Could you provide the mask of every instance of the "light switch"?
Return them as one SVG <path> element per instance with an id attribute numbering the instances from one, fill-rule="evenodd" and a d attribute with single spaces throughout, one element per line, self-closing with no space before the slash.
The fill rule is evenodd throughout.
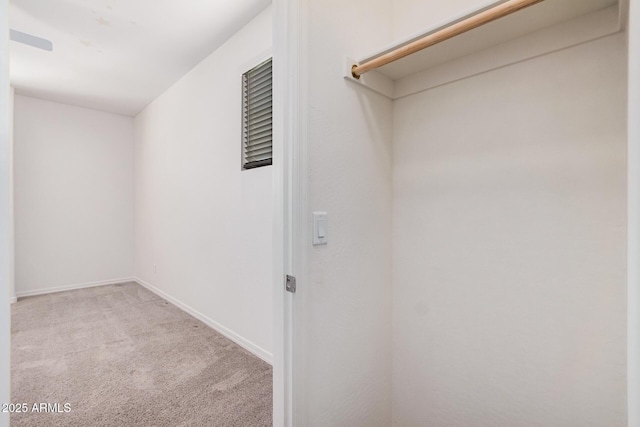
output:
<path id="1" fill-rule="evenodd" d="M 318 222 L 318 238 L 324 238 L 326 237 L 326 233 L 325 220 L 323 219 L 319 219 Z"/>
<path id="2" fill-rule="evenodd" d="M 327 212 L 313 212 L 313 245 L 322 245 L 327 244 L 328 237 L 327 220 Z"/>

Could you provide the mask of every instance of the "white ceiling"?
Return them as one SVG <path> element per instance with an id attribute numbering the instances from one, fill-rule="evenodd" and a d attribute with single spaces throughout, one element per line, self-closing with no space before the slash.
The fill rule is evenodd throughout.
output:
<path id="1" fill-rule="evenodd" d="M 136 114 L 270 4 L 269 0 L 11 0 L 10 25 L 13 29 L 51 40 L 55 46 L 52 53 L 14 42 L 10 44 L 10 75 L 12 84 L 18 93 L 132 116 Z"/>

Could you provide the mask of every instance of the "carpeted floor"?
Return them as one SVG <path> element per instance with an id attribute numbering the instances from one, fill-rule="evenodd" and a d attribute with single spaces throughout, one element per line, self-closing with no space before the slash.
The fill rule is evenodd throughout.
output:
<path id="1" fill-rule="evenodd" d="M 11 414 L 11 426 L 82 426 L 146 426 L 270 426 L 272 422 L 272 371 L 270 366 L 194 318 L 135 283 L 125 283 L 24 298 L 12 306 L 12 403 L 27 403 L 30 412 Z M 31 412 L 34 403 L 59 403 L 59 412 Z M 70 412 L 64 413 L 64 403 L 70 404 Z"/>

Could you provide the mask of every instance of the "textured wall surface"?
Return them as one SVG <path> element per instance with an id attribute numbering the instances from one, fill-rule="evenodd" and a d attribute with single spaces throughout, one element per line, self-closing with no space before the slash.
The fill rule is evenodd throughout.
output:
<path id="1" fill-rule="evenodd" d="M 394 109 L 393 191 L 394 195 L 393 417 L 396 426 L 622 426 L 626 425 L 626 108 L 626 63 L 624 35 L 617 35 L 477 76 L 396 101 Z"/>
<path id="2" fill-rule="evenodd" d="M 299 292 L 306 292 L 307 358 L 308 426 L 389 426 L 391 422 L 390 392 L 391 338 L 391 122 L 392 104 L 390 100 L 344 80 L 342 73 L 345 55 L 358 57 L 391 41 L 391 2 L 382 0 L 331 1 L 309 1 L 308 20 L 308 132 L 310 177 L 309 188 L 310 210 L 323 210 L 329 213 L 329 240 L 327 245 L 314 247 L 308 241 L 309 283 Z"/>
<path id="3" fill-rule="evenodd" d="M 8 151 L 9 83 L 9 53 L 8 46 L 9 42 L 8 13 L 8 0 L 0 0 L 0 16 L 6 17 L 0 20 L 0 240 L 6 242 L 9 236 L 9 198 L 7 193 L 10 183 L 8 172 L 9 171 L 7 155 Z M 10 402 L 9 392 L 10 334 L 10 304 L 9 300 L 10 294 L 8 279 L 9 275 L 9 259 L 8 246 L 4 244 L 0 251 L 0 402 Z M 0 427 L 6 427 L 9 423 L 8 413 L 0 413 Z"/>
<path id="4" fill-rule="evenodd" d="M 268 166 L 245 171 L 241 170 L 241 74 L 268 57 L 271 46 L 271 9 L 267 8 L 138 115 L 135 120 L 135 226 L 136 276 L 216 323 L 264 357 L 271 358 L 273 329 L 272 292 L 272 167 Z"/>
<path id="5" fill-rule="evenodd" d="M 133 196 L 133 118 L 29 97 L 15 95 L 15 127 L 14 131 L 16 291 L 18 296 L 30 292 L 45 292 L 59 287 L 129 278 L 133 275 Z"/>
<path id="6" fill-rule="evenodd" d="M 628 58 L 629 62 L 628 89 L 628 118 L 629 174 L 628 179 L 629 189 L 629 240 L 628 263 L 629 272 L 628 283 L 628 356 L 629 365 L 628 381 L 629 427 L 640 427 L 640 264 L 638 260 L 640 256 L 640 120 L 636 120 L 640 115 L 640 5 L 637 1 L 630 4 Z"/>

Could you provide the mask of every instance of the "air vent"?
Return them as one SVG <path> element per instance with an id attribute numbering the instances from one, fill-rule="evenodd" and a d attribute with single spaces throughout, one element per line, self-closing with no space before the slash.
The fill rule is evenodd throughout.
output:
<path id="1" fill-rule="evenodd" d="M 250 169 L 272 164 L 272 113 L 273 109 L 272 94 L 272 59 L 269 59 L 243 74 L 243 154 L 242 169 Z"/>

